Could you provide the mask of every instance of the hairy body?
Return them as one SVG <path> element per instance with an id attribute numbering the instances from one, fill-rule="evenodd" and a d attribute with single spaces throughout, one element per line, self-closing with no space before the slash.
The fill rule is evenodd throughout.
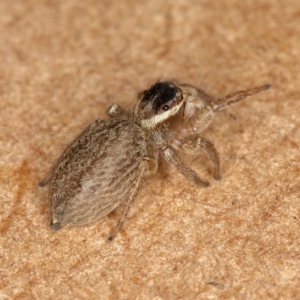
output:
<path id="1" fill-rule="evenodd" d="M 203 91 L 189 85 L 178 85 L 172 82 L 158 82 L 149 89 L 140 94 L 140 98 L 132 112 L 127 112 L 117 105 L 112 105 L 108 111 L 110 119 L 106 121 L 97 120 L 86 128 L 65 150 L 46 179 L 39 184 L 43 186 L 49 183 L 49 198 L 52 214 L 51 229 L 56 230 L 66 225 L 83 225 L 99 220 L 122 203 L 124 203 L 123 211 L 118 223 L 108 240 L 112 240 L 124 223 L 144 176 L 156 172 L 159 155 L 163 157 L 190 181 L 198 185 L 206 186 L 210 184 L 203 180 L 191 169 L 182 162 L 177 152 L 182 151 L 193 155 L 201 149 L 207 152 L 209 159 L 214 163 L 214 179 L 220 179 L 220 164 L 218 154 L 212 142 L 202 138 L 199 134 L 210 124 L 216 112 L 247 97 L 268 89 L 271 85 L 266 85 L 259 87 L 237 92 L 215 100 Z"/>

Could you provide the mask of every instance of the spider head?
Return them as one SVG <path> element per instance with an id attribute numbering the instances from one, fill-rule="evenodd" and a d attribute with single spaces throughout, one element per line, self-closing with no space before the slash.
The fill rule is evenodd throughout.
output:
<path id="1" fill-rule="evenodd" d="M 183 103 L 183 93 L 181 89 L 172 82 L 158 82 L 151 87 L 147 90 L 140 94 L 140 99 L 135 108 L 135 114 L 140 120 L 142 127 L 150 129 L 155 127 L 160 124 L 166 121 L 171 117 L 177 114 Z"/>

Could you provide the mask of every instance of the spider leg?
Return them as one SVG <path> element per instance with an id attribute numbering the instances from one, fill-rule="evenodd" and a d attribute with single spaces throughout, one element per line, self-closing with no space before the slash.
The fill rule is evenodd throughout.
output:
<path id="1" fill-rule="evenodd" d="M 168 146 L 162 150 L 162 153 L 165 159 L 172 165 L 182 174 L 186 177 L 186 179 L 193 183 L 198 185 L 209 186 L 209 182 L 204 181 L 198 176 L 196 172 L 191 169 L 182 162 L 175 150 L 172 146 Z"/>
<path id="2" fill-rule="evenodd" d="M 220 178 L 220 161 L 218 153 L 214 146 L 214 144 L 210 141 L 199 136 L 199 134 L 194 134 L 184 139 L 180 144 L 181 149 L 186 153 L 190 154 L 194 154 L 200 150 L 201 148 L 204 149 L 209 159 L 213 162 L 214 166 L 214 179 L 219 180 Z"/>
<path id="3" fill-rule="evenodd" d="M 209 104 L 205 106 L 201 109 L 201 112 L 193 122 L 187 123 L 187 129 L 192 128 L 192 132 L 200 132 L 204 130 L 209 124 L 212 120 L 214 116 L 215 112 L 223 109 L 231 105 L 240 101 L 249 96 L 251 96 L 266 90 L 271 87 L 270 83 L 262 86 L 252 88 L 232 93 L 213 101 Z M 179 140 L 181 140 L 179 144 L 183 151 L 188 153 L 193 154 L 202 148 L 205 150 L 209 158 L 214 164 L 214 178 L 219 181 L 220 177 L 220 163 L 219 156 L 212 142 L 200 137 L 197 133 L 192 134 L 187 137 L 182 139 L 184 133 L 179 135 Z M 203 94 L 201 98 L 205 98 Z"/>
<path id="4" fill-rule="evenodd" d="M 242 100 L 247 97 L 251 96 L 268 89 L 272 86 L 268 84 L 261 86 L 252 88 L 232 93 L 213 101 L 209 104 L 205 105 L 201 110 L 201 111 L 195 120 L 191 124 L 187 123 L 189 127 L 193 128 L 193 132 L 200 132 L 204 130 L 211 122 L 215 114 L 215 112 L 223 109 Z M 202 100 L 198 97 L 199 101 L 198 102 Z"/>
<path id="5" fill-rule="evenodd" d="M 108 238 L 109 241 L 112 241 L 116 236 L 122 227 L 125 221 L 126 220 L 131 207 L 137 195 L 138 190 L 141 184 L 145 174 L 147 171 L 152 159 L 150 158 L 144 158 L 141 163 L 139 168 L 139 172 L 137 177 L 134 182 L 132 187 L 128 198 L 124 206 L 119 220 L 111 235 Z"/>
<path id="6" fill-rule="evenodd" d="M 245 90 L 243 90 L 229 94 L 214 101 L 210 104 L 207 108 L 212 110 L 213 112 L 224 109 L 227 106 L 231 105 L 240 101 L 249 96 L 251 96 L 266 90 L 270 88 L 272 86 L 269 84 L 268 84 L 261 86 L 252 88 Z"/>
<path id="7" fill-rule="evenodd" d="M 47 175 L 43 180 L 38 183 L 39 188 L 40 187 L 44 187 L 50 182 L 51 178 L 52 173 L 51 175 L 51 173 Z"/>
<path id="8" fill-rule="evenodd" d="M 116 104 L 112 104 L 114 105 L 111 105 L 107 111 L 107 114 L 111 117 L 118 117 L 123 116 L 125 115 L 126 117 L 126 111 L 120 106 Z"/>

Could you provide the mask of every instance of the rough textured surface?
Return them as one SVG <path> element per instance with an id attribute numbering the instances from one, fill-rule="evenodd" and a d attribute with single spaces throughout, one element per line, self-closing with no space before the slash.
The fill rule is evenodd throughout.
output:
<path id="1" fill-rule="evenodd" d="M 300 93 L 299 89 L 300 5 L 299 0 L 209 1 L 203 0 L 155 1 L 75 1 L 0 1 L 0 135 L 1 256 L 0 299 L 300 299 L 300 232 L 299 228 L 300 192 L 300 150 Z M 118 219 L 118 213 L 113 213 L 96 224 L 79 228 L 67 229 L 54 233 L 49 228 L 49 210 L 46 197 L 48 191 L 36 187 L 67 144 L 89 123 L 97 118 L 105 118 L 105 111 L 112 102 L 131 108 L 135 102 L 136 94 L 159 78 L 174 78 L 203 88 L 214 96 L 265 83 L 271 83 L 273 88 L 220 113 L 203 136 L 215 142 L 222 158 L 222 180 L 216 183 L 211 177 L 213 170 L 202 152 L 196 157 L 186 159 L 200 175 L 212 183 L 209 188 L 199 188 L 192 185 L 165 163 L 161 163 L 159 172 L 145 182 L 124 229 L 114 242 L 109 243 L 106 238 Z"/>

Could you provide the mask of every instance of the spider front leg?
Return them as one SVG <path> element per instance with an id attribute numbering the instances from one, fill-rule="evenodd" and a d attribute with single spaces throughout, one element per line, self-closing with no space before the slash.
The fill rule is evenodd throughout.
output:
<path id="1" fill-rule="evenodd" d="M 190 136 L 189 136 L 182 141 L 179 145 L 183 151 L 184 152 L 188 154 L 196 154 L 199 150 L 204 149 L 209 159 L 213 162 L 214 166 L 214 175 L 213 175 L 215 180 L 219 180 L 220 178 L 220 162 L 218 153 L 213 144 L 213 143 L 208 140 L 203 138 L 198 134 L 194 134 Z"/>
<path id="2" fill-rule="evenodd" d="M 198 176 L 196 172 L 191 169 L 182 162 L 175 150 L 172 146 L 168 146 L 163 149 L 162 149 L 161 153 L 162 153 L 164 158 L 172 165 L 181 173 L 186 177 L 186 179 L 195 184 L 205 186 L 209 186 L 209 182 L 204 181 Z"/>
<path id="3" fill-rule="evenodd" d="M 43 180 L 38 183 L 38 186 L 41 187 L 45 187 L 51 180 L 51 175 L 53 174 L 49 173 Z"/>
<path id="4" fill-rule="evenodd" d="M 211 122 L 216 112 L 236 103 L 242 100 L 247 97 L 251 96 L 266 90 L 271 87 L 270 83 L 262 86 L 252 88 L 245 90 L 243 90 L 229 94 L 216 100 L 212 101 L 208 104 L 204 104 L 203 99 L 197 96 L 192 98 L 188 99 L 186 106 L 185 112 L 185 116 L 186 128 L 190 128 L 195 132 L 202 132 Z M 192 117 L 195 111 L 197 115 L 191 122 Z M 201 110 L 198 112 L 194 109 L 197 108 Z"/>
<path id="5" fill-rule="evenodd" d="M 240 101 L 249 96 L 251 96 L 257 94 L 270 88 L 271 88 L 271 84 L 267 84 L 262 86 L 252 88 L 245 90 L 243 90 L 229 94 L 214 101 L 209 105 L 205 108 L 211 110 L 214 112 L 224 109 L 227 106 L 229 106 Z"/>
<path id="6" fill-rule="evenodd" d="M 212 142 L 200 137 L 199 134 L 191 132 L 201 132 L 210 124 L 214 116 L 215 112 L 223 109 L 246 98 L 246 97 L 254 95 L 270 88 L 270 84 L 252 88 L 232 93 L 213 101 L 206 105 L 201 107 L 201 105 L 204 105 L 198 93 L 196 97 L 189 99 L 186 106 L 186 121 L 184 130 L 179 133 L 178 144 L 185 153 L 194 154 L 202 148 L 205 150 L 209 158 L 214 164 L 214 178 L 219 181 L 220 177 L 220 165 L 219 156 Z M 200 109 L 200 113 L 193 119 L 191 112 L 193 112 L 195 106 Z M 184 137 L 188 131 L 190 135 L 184 138 Z"/>

